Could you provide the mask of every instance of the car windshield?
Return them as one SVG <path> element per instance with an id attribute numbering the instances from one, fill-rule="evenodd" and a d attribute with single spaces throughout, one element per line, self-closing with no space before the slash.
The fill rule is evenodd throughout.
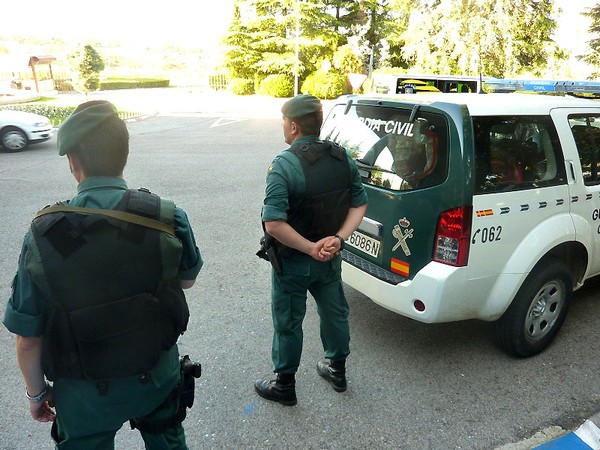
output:
<path id="1" fill-rule="evenodd" d="M 322 137 L 340 144 L 347 149 L 355 159 L 365 183 L 393 190 L 413 190 L 441 183 L 446 175 L 448 154 L 447 145 L 447 124 L 442 117 L 427 113 L 418 113 L 411 121 L 411 110 L 358 104 L 347 108 L 342 104 L 333 108 L 322 129 Z"/>

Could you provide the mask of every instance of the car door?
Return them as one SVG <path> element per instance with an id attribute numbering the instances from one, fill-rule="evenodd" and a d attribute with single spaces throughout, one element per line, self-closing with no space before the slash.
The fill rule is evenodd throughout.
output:
<path id="1" fill-rule="evenodd" d="M 570 205 L 578 237 L 588 248 L 589 257 L 587 277 L 600 273 L 600 108 L 554 109 L 552 115 L 561 136 L 561 142 L 567 163 L 567 172 L 569 177 Z"/>

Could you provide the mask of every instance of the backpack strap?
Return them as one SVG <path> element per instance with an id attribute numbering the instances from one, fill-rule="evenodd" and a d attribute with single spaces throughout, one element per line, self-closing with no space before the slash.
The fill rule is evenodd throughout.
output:
<path id="1" fill-rule="evenodd" d="M 38 212 L 34 218 L 34 220 L 45 215 L 55 213 L 67 212 L 94 215 L 92 214 L 100 215 L 135 224 L 167 233 L 174 236 L 175 234 L 173 227 L 158 220 L 152 219 L 135 214 L 122 211 L 108 209 L 75 207 L 66 205 L 54 205 L 45 208 Z"/>
<path id="2" fill-rule="evenodd" d="M 158 195 L 151 193 L 147 188 L 141 188 L 136 190 L 132 189 L 128 190 L 125 194 L 119 205 L 123 202 L 125 203 L 125 211 L 140 215 L 154 219 L 160 219 L 160 203 L 161 199 Z M 123 209 L 117 206 L 117 210 Z"/>
<path id="3" fill-rule="evenodd" d="M 319 140 L 307 143 L 295 143 L 287 150 L 304 160 L 310 165 L 312 165 L 318 161 L 325 153 L 329 148 L 329 154 L 336 159 L 343 161 L 346 157 L 346 150 L 338 144 L 328 141 L 323 141 Z"/>

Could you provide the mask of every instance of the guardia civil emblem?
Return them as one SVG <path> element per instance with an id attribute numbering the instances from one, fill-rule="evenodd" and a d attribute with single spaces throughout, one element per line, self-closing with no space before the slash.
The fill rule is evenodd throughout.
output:
<path id="1" fill-rule="evenodd" d="M 411 252 L 407 242 L 407 240 L 412 238 L 414 230 L 410 228 L 410 222 L 405 216 L 399 220 L 397 225 L 395 225 L 392 231 L 392 234 L 398 241 L 391 250 L 396 251 L 400 246 L 406 256 L 410 256 Z"/>

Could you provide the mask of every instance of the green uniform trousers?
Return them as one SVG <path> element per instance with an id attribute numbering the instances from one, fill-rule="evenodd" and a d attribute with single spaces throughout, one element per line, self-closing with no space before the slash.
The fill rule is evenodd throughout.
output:
<path id="1" fill-rule="evenodd" d="M 303 340 L 302 324 L 306 311 L 307 290 L 314 297 L 320 319 L 320 334 L 325 356 L 332 360 L 342 360 L 350 354 L 349 343 L 350 339 L 348 321 L 349 307 L 344 294 L 341 278 L 341 256 L 337 256 L 329 262 L 320 262 L 307 255 L 294 251 L 292 255 L 283 257 L 281 262 L 282 270 L 280 274 L 272 273 L 272 313 L 274 328 L 272 355 L 275 373 L 289 374 L 296 373 L 300 363 Z"/>
<path id="2" fill-rule="evenodd" d="M 142 418 L 148 423 L 157 422 L 173 416 L 176 410 L 175 402 L 164 402 L 180 380 L 178 360 L 177 366 L 171 365 L 173 371 L 157 386 L 159 380 L 152 380 L 150 375 L 142 377 L 131 377 L 115 380 L 109 380 L 106 385 L 106 393 L 102 395 L 96 383 L 85 380 L 69 380 L 59 379 L 54 384 L 55 403 L 57 415 L 52 434 L 58 450 L 114 450 L 114 439 L 117 431 L 133 417 Z M 181 424 L 158 434 L 141 432 L 147 450 L 187 450 L 183 428 Z"/>

